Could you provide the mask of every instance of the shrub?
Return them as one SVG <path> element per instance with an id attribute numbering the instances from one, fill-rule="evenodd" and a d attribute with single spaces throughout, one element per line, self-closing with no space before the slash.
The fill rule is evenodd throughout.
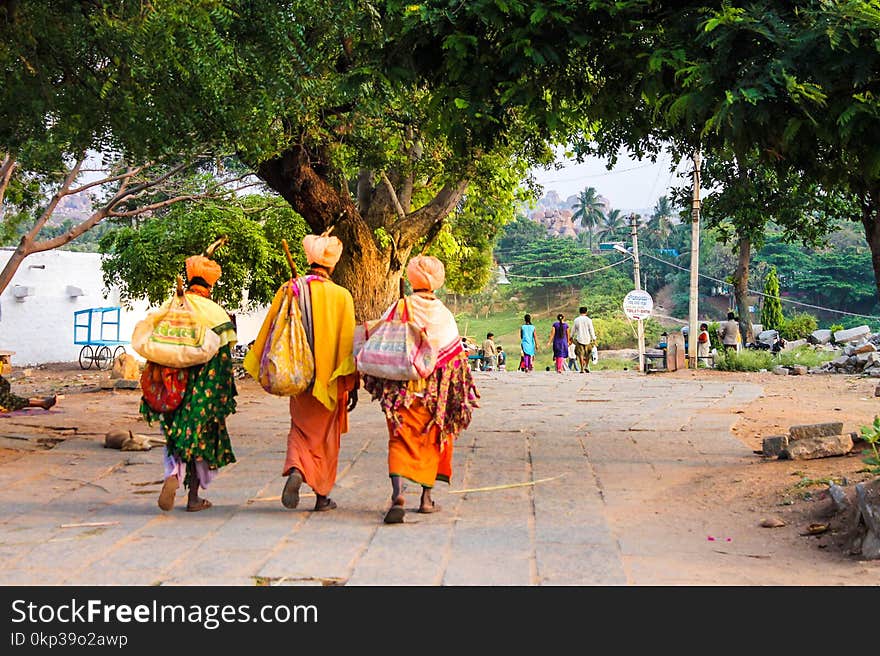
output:
<path id="1" fill-rule="evenodd" d="M 795 340 L 805 338 L 818 328 L 818 323 L 815 317 L 807 313 L 800 312 L 793 315 L 792 317 L 783 319 L 782 324 L 779 329 L 780 335 L 784 340 Z"/>
<path id="2" fill-rule="evenodd" d="M 834 352 L 824 351 L 818 351 L 809 346 L 805 345 L 796 349 L 788 351 L 783 351 L 779 353 L 777 364 L 788 366 L 798 364 L 810 367 L 820 366 L 822 364 L 835 358 L 838 354 Z"/>
<path id="3" fill-rule="evenodd" d="M 716 369 L 724 371 L 758 371 L 762 369 L 770 369 L 775 363 L 775 357 L 768 351 L 746 349 L 739 352 L 731 351 L 730 352 L 720 351 L 715 361 L 715 365 Z"/>

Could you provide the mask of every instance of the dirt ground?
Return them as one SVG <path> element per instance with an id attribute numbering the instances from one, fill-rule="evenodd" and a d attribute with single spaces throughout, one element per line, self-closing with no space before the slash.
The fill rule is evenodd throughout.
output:
<path id="1" fill-rule="evenodd" d="M 757 517 L 781 520 L 786 526 L 767 530 L 774 533 L 773 538 L 794 541 L 811 540 L 816 548 L 851 558 L 849 538 L 840 519 L 830 516 L 831 504 L 826 492 L 829 481 L 852 484 L 874 478 L 863 461 L 864 442 L 858 440 L 848 456 L 799 461 L 786 461 L 763 457 L 761 450 L 763 437 L 787 432 L 791 425 L 836 421 L 843 422 L 844 432 L 858 432 L 861 426 L 869 424 L 880 411 L 880 398 L 874 395 L 880 379 L 848 375 L 779 376 L 768 373 L 721 372 L 701 369 L 656 374 L 672 378 L 717 381 L 733 380 L 749 382 L 763 387 L 764 395 L 752 402 L 722 412 L 738 416 L 732 433 L 754 453 L 754 465 L 716 473 L 689 489 L 679 503 L 689 503 L 688 513 L 711 513 L 720 501 L 728 508 L 740 511 L 752 521 Z M 17 368 L 8 376 L 14 393 L 24 396 L 52 394 L 73 395 L 96 390 L 109 379 L 109 372 L 83 371 L 75 363 L 46 365 L 24 369 Z M 21 452 L 0 447 L 0 468 L 13 467 Z M 805 535 L 810 524 L 825 524 L 828 528 L 819 534 Z M 71 425 L 94 418 L 68 416 L 64 420 Z M 61 397 L 59 407 L 65 403 Z"/>

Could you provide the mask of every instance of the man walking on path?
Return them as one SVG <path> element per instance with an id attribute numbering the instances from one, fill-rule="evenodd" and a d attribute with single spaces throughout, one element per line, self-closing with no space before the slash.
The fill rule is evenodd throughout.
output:
<path id="1" fill-rule="evenodd" d="M 575 345 L 575 353 L 582 373 L 590 373 L 591 352 L 592 347 L 597 338 L 594 326 L 592 320 L 587 314 L 587 309 L 584 305 L 579 308 L 579 316 L 574 320 L 573 324 L 572 341 Z"/>
<path id="2" fill-rule="evenodd" d="M 495 370 L 497 366 L 497 351 L 494 339 L 494 333 L 488 332 L 482 346 L 484 371 L 490 371 Z"/>

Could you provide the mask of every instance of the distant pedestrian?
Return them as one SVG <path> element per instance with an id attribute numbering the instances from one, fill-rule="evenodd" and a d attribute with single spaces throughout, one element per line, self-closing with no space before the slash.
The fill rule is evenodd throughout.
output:
<path id="1" fill-rule="evenodd" d="M 581 306 L 579 309 L 579 316 L 574 319 L 571 339 L 575 346 L 575 353 L 582 373 L 589 373 L 593 347 L 597 345 L 597 336 L 592 319 L 588 315 L 587 307 Z"/>
<path id="2" fill-rule="evenodd" d="M 497 365 L 497 348 L 494 341 L 494 333 L 488 332 L 482 346 L 483 370 L 488 371 L 496 370 Z"/>
<path id="3" fill-rule="evenodd" d="M 576 354 L 576 348 L 574 342 L 570 342 L 568 346 L 567 369 L 570 371 L 578 372 L 578 366 Z"/>
<path id="4" fill-rule="evenodd" d="M 499 343 L 497 346 L 497 363 L 499 371 L 506 371 L 506 354 L 503 350 L 502 346 Z"/>
<path id="5" fill-rule="evenodd" d="M 548 346 L 552 346 L 555 365 L 557 373 L 562 373 L 564 369 L 564 363 L 568 355 L 568 347 L 570 339 L 569 332 L 569 326 L 564 320 L 564 315 L 561 313 L 557 315 L 557 321 L 553 323 L 551 337 L 548 341 Z"/>
<path id="6" fill-rule="evenodd" d="M 726 321 L 722 323 L 719 329 L 719 337 L 721 338 L 722 344 L 726 352 L 737 351 L 740 340 L 739 323 L 736 321 L 734 312 L 728 312 Z"/>
<path id="7" fill-rule="evenodd" d="M 701 323 L 697 341 L 697 364 L 699 367 L 701 360 L 704 365 L 708 366 L 711 345 L 709 332 L 708 331 L 708 323 Z"/>
<path id="8" fill-rule="evenodd" d="M 521 347 L 523 356 L 523 365 L 522 369 L 527 372 L 533 371 L 533 360 L 537 350 L 538 338 L 536 333 L 536 329 L 532 322 L 530 313 L 524 316 L 524 324 L 520 327 Z"/>

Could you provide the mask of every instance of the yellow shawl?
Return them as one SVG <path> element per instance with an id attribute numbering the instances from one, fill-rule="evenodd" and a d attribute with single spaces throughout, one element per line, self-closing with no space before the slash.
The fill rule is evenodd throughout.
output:
<path id="1" fill-rule="evenodd" d="M 334 410 L 337 404 L 338 388 L 335 379 L 355 372 L 355 365 L 352 353 L 355 322 L 353 300 L 348 290 L 328 280 L 310 277 L 309 284 L 312 306 L 312 316 L 314 340 L 315 380 L 311 390 L 312 395 L 329 410 Z M 276 293 L 256 340 L 249 350 L 242 365 L 255 380 L 259 378 L 260 358 L 267 339 L 271 322 L 268 318 L 277 315 L 283 296 L 283 288 Z"/>

